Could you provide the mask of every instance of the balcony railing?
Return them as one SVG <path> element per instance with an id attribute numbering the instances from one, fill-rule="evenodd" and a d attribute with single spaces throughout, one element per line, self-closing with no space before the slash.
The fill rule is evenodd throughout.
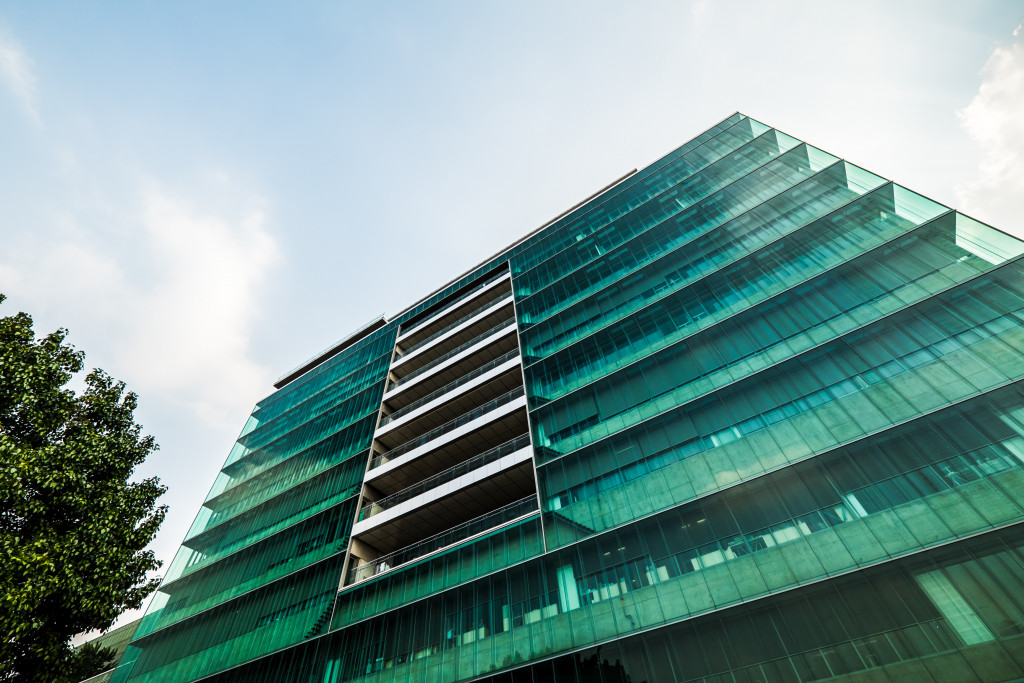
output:
<path id="1" fill-rule="evenodd" d="M 391 413 L 381 418 L 378 429 L 439 397 L 461 386 L 510 360 L 519 356 L 519 349 L 515 349 L 467 373 L 458 379 Z"/>
<path id="2" fill-rule="evenodd" d="M 400 445 L 374 458 L 371 462 L 369 469 L 374 469 L 406 453 L 464 425 L 524 395 L 524 388 L 519 386 L 509 392 L 451 420 L 446 423 Z"/>
<path id="3" fill-rule="evenodd" d="M 530 438 L 528 434 L 524 434 L 417 483 L 389 496 L 367 504 L 360 512 L 359 521 L 367 519 L 388 509 L 468 473 L 524 448 L 530 445 Z"/>
<path id="4" fill-rule="evenodd" d="M 512 297 L 512 292 L 509 291 L 495 299 L 484 304 L 433 334 L 401 352 L 397 358 L 403 357 L 414 351 L 423 347 L 458 326 L 477 315 L 482 311 Z"/>
<path id="5" fill-rule="evenodd" d="M 459 295 L 457 298 L 449 302 L 441 308 L 419 321 L 413 324 L 408 329 L 402 330 L 399 336 L 404 336 L 409 333 L 434 320 L 440 315 L 456 306 L 460 303 L 472 297 L 475 293 L 497 281 L 508 274 L 508 270 L 502 270 L 496 274 L 488 277 L 477 285 Z"/>
<path id="6" fill-rule="evenodd" d="M 401 385 L 435 367 L 469 348 L 485 338 L 514 323 L 514 317 L 505 320 L 449 352 L 420 367 L 392 383 L 388 390 L 389 391 Z"/>
<path id="7" fill-rule="evenodd" d="M 354 583 L 388 571 L 435 552 L 530 514 L 538 510 L 537 497 L 533 494 L 492 512 L 485 514 L 419 542 L 378 558 L 370 562 L 350 569 L 346 578 L 346 585 Z"/>

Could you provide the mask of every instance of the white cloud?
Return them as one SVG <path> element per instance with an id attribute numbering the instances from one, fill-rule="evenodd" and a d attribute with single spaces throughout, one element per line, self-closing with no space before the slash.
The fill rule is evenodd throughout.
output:
<path id="1" fill-rule="evenodd" d="M 996 47 L 982 71 L 982 82 L 978 92 L 967 107 L 957 112 L 962 126 L 981 149 L 984 155 L 979 167 L 979 179 L 975 182 L 958 188 L 958 201 L 963 211 L 1009 232 L 1024 236 L 1024 31 L 1020 25 L 1013 33 L 1013 43 Z"/>
<path id="2" fill-rule="evenodd" d="M 277 245 L 266 228 L 266 215 L 258 208 L 247 208 L 242 216 L 232 220 L 200 211 L 155 186 L 145 192 L 142 222 L 160 275 L 145 292 L 138 329 L 123 349 L 134 375 L 141 377 L 156 391 L 187 396 L 198 416 L 237 426 L 238 419 L 251 405 L 238 406 L 239 399 L 250 402 L 269 386 L 270 372 L 248 358 L 249 334 L 259 313 L 259 290 L 277 259 Z"/>
<path id="3" fill-rule="evenodd" d="M 35 104 L 36 78 L 33 72 L 33 61 L 16 41 L 4 32 L 0 31 L 0 79 L 13 96 L 17 99 L 28 115 L 34 122 L 39 123 L 39 117 Z"/>
<path id="4" fill-rule="evenodd" d="M 139 211 L 127 219 L 128 230 L 103 231 L 76 226 L 51 237 L 25 240 L 0 257 L 0 279 L 9 293 L 19 293 L 35 310 L 60 309 L 63 323 L 73 330 L 72 342 L 87 351 L 87 363 L 101 365 L 143 396 L 157 396 L 181 407 L 210 426 L 231 432 L 237 430 L 239 420 L 268 389 L 273 373 L 250 359 L 250 334 L 260 314 L 259 296 L 279 256 L 259 198 L 245 197 L 241 211 L 201 209 L 153 182 L 140 192 Z M 97 342 L 106 348 L 94 354 Z"/>

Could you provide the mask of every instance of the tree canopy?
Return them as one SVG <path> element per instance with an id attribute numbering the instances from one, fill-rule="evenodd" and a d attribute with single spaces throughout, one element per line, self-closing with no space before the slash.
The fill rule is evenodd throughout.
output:
<path id="1" fill-rule="evenodd" d="M 22 313 L 0 318 L 0 680 L 55 682 L 83 675 L 82 663 L 70 646 L 71 636 L 95 629 L 104 630 L 125 610 L 138 608 L 159 582 L 146 576 L 161 565 L 146 547 L 163 521 L 167 506 L 156 506 L 156 499 L 167 489 L 155 478 L 132 482 L 132 473 L 158 446 L 133 419 L 138 396 L 99 369 L 89 372 L 78 394 L 67 385 L 83 367 L 85 355 L 65 342 L 67 330 L 61 329 L 36 340 L 31 316 Z"/>

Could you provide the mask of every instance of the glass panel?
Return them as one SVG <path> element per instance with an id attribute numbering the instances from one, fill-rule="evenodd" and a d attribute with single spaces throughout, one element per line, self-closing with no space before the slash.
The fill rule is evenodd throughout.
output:
<path id="1" fill-rule="evenodd" d="M 812 680 L 868 671 L 891 677 L 904 676 L 916 665 L 940 666 L 958 680 L 971 680 L 974 667 L 984 667 L 985 680 L 1012 680 L 1024 672 L 1008 651 L 1020 655 L 1019 633 L 965 644 L 943 609 L 948 593 L 936 604 L 930 592 L 921 588 L 920 576 L 943 575 L 948 589 L 961 596 L 975 592 L 991 575 L 990 566 L 1021 565 L 1024 537 L 1020 529 L 1009 528 L 953 546 L 919 554 L 824 583 L 815 583 L 715 614 L 710 614 L 655 630 L 636 632 L 659 622 L 649 609 L 659 603 L 677 611 L 679 602 L 700 602 L 698 593 L 670 591 L 671 581 L 626 591 L 611 599 L 563 612 L 557 601 L 558 573 L 517 567 L 479 582 L 479 589 L 458 588 L 333 632 L 318 650 L 331 653 L 330 663 L 319 661 L 316 680 L 464 680 L 491 673 L 490 681 L 645 680 L 657 674 L 660 680 Z M 282 655 L 216 678 L 216 682 L 278 680 L 294 673 Z M 1024 594 L 1024 577 L 1018 574 L 1000 587 L 1001 596 Z M 988 618 L 964 598 L 958 608 L 972 612 L 972 620 Z M 523 668 L 529 659 L 589 647 Z M 630 576 L 608 571 L 602 587 L 612 594 L 616 576 Z M 596 648 L 591 644 L 614 635 L 626 636 Z M 639 598 L 647 590 L 653 598 Z"/>

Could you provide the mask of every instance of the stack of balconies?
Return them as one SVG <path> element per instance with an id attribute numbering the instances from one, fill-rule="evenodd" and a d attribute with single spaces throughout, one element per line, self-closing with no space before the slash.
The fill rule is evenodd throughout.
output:
<path id="1" fill-rule="evenodd" d="M 395 347 L 352 536 L 345 585 L 352 584 L 467 541 L 537 510 L 536 485 L 510 276 L 506 272 L 490 278 L 399 332 Z"/>

